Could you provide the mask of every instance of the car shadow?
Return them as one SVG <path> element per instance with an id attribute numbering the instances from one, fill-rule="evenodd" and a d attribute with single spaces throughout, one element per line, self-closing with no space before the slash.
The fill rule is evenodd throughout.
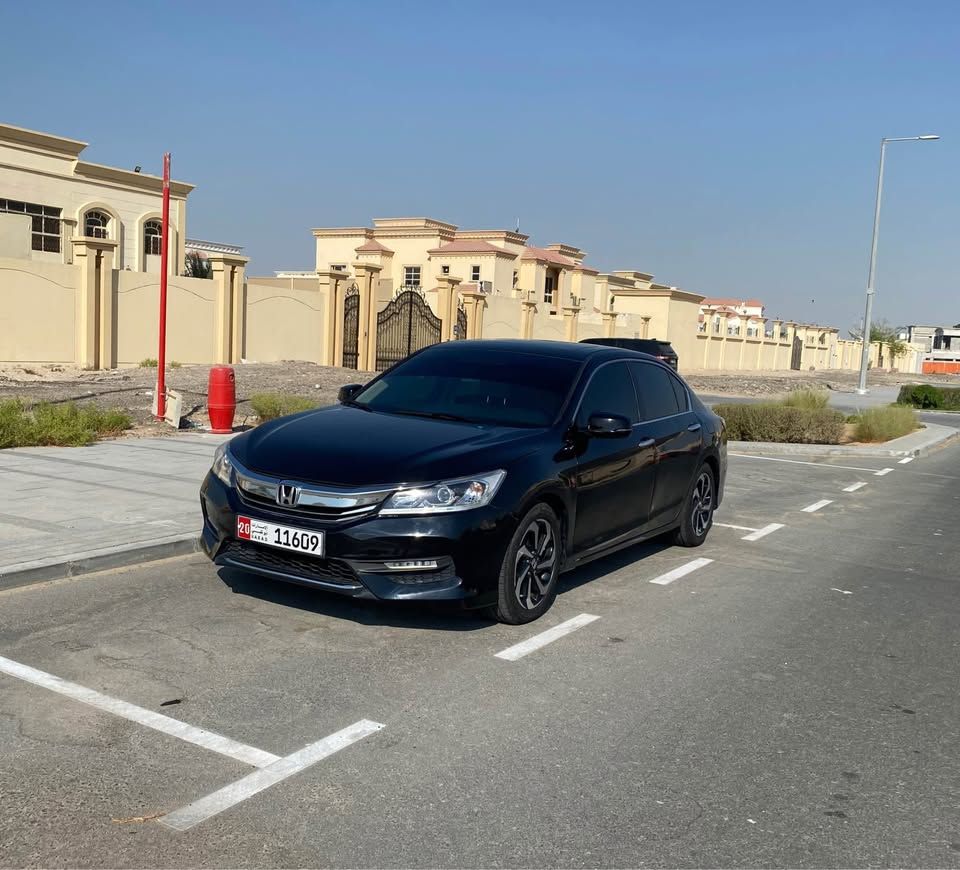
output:
<path id="1" fill-rule="evenodd" d="M 233 568 L 220 568 L 217 573 L 220 580 L 236 594 L 240 594 L 278 605 L 369 626 L 381 626 L 440 631 L 476 631 L 493 626 L 495 622 L 479 613 L 463 609 L 454 603 L 444 602 L 381 602 L 369 599 L 358 599 L 267 578 Z"/>
<path id="2" fill-rule="evenodd" d="M 611 555 L 603 557 L 571 571 L 561 575 L 557 595 L 562 595 L 578 588 L 592 581 L 672 547 L 673 543 L 668 534 L 626 548 Z"/>

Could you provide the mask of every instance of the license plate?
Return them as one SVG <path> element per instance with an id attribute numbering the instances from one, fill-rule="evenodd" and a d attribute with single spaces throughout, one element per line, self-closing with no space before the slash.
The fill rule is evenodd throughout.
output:
<path id="1" fill-rule="evenodd" d="M 274 524 L 245 516 L 237 516 L 237 537 L 242 540 L 246 540 L 288 550 L 320 556 L 323 555 L 324 536 L 323 532 L 306 530 Z"/>

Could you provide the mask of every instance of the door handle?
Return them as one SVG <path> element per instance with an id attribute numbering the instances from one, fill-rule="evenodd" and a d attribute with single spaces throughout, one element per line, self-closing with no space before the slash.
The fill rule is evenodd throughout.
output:
<path id="1" fill-rule="evenodd" d="M 651 447 L 655 445 L 655 438 L 647 438 L 638 443 L 635 448 L 639 450 L 644 449 Z"/>
<path id="2" fill-rule="evenodd" d="M 697 423 L 690 424 L 687 428 L 688 431 L 693 432 L 701 430 L 701 423 L 697 422 Z"/>

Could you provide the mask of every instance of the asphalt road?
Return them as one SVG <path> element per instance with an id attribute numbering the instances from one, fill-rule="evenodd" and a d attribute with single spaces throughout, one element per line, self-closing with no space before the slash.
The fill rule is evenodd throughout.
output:
<path id="1" fill-rule="evenodd" d="M 897 387 L 876 386 L 871 388 L 869 393 L 863 396 L 850 392 L 830 391 L 829 403 L 831 407 L 848 414 L 854 414 L 872 407 L 883 407 L 895 402 L 899 391 Z M 923 422 L 938 424 L 960 429 L 960 413 L 948 412 L 917 411 L 918 417 Z M 736 397 L 707 394 L 698 392 L 698 397 L 709 406 L 721 403 L 743 403 L 752 404 L 769 401 L 771 397 Z"/>
<path id="2" fill-rule="evenodd" d="M 353 602 L 216 570 L 198 556 L 0 593 L 0 866 L 88 867 L 421 866 L 470 867 L 613 866 L 960 867 L 960 696 L 958 688 L 960 445 L 907 464 L 875 459 L 811 462 L 731 457 L 728 496 L 706 545 L 694 552 L 657 544 L 638 547 L 568 576 L 554 609 L 536 625 L 507 628 L 443 609 L 400 609 Z M 514 661 L 495 654 L 582 614 L 600 617 Z M 336 739 L 324 739 L 364 720 L 380 724 Z M 95 689 L 95 708 L 68 695 Z M 713 560 L 677 577 L 695 559 Z"/>

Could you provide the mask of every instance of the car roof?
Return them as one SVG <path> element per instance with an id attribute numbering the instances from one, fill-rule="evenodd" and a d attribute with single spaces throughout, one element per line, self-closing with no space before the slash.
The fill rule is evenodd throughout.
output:
<path id="1" fill-rule="evenodd" d="M 524 353 L 550 357 L 583 360 L 599 355 L 622 354 L 625 349 L 602 345 L 560 341 L 516 339 L 481 339 L 477 340 L 459 340 L 435 344 L 425 349 L 435 353 L 456 353 L 468 350 L 478 350 L 494 352 Z"/>

